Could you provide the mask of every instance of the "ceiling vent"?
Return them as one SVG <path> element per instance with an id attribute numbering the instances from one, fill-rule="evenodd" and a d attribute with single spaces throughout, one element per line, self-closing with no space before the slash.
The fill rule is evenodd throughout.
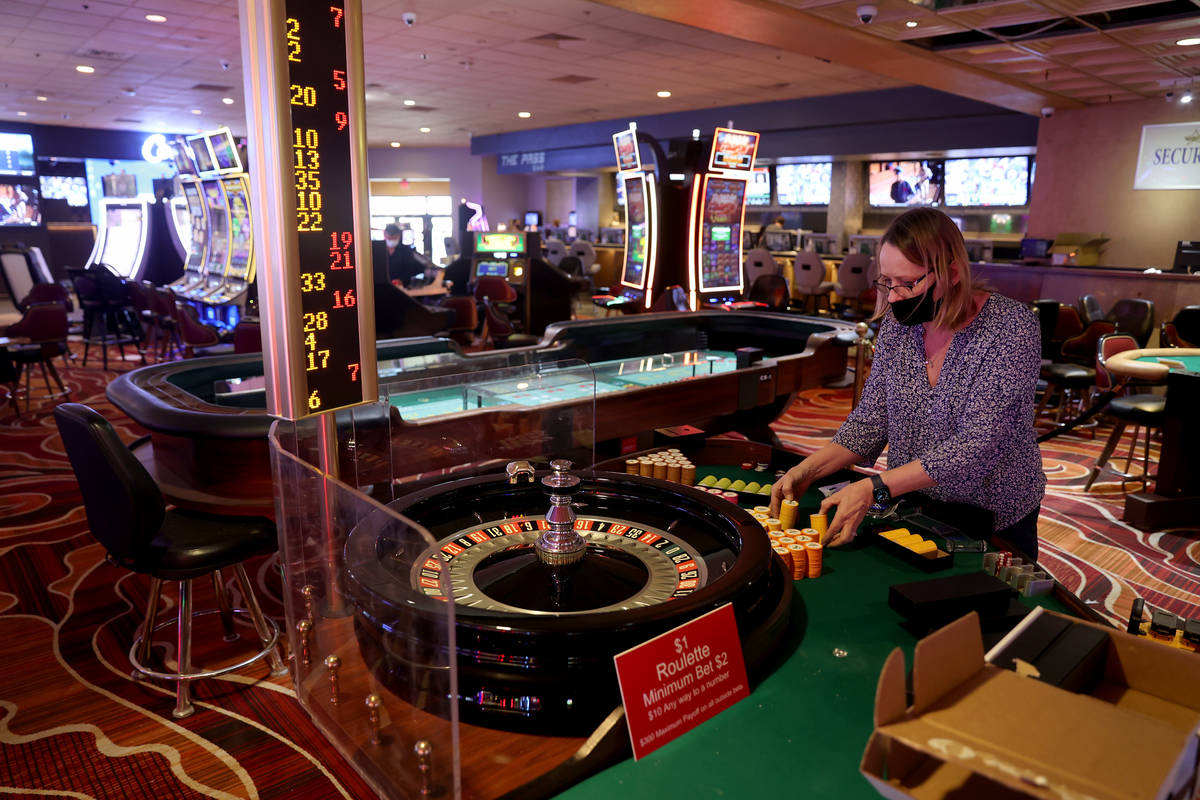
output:
<path id="1" fill-rule="evenodd" d="M 190 88 L 195 91 L 228 92 L 233 90 L 233 86 L 224 85 L 220 85 L 201 83 L 199 83 Z"/>
<path id="2" fill-rule="evenodd" d="M 116 61 L 123 61 L 131 58 L 131 54 L 96 49 L 92 48 L 80 48 L 72 54 L 81 58 L 90 59 Z"/>
<path id="3" fill-rule="evenodd" d="M 437 108 L 428 106 L 418 105 L 408 106 L 404 107 L 405 112 L 432 112 L 438 110 Z"/>
<path id="4" fill-rule="evenodd" d="M 115 118 L 114 121 L 120 123 L 139 124 L 144 121 L 141 119 L 127 118 L 121 117 L 123 118 Z"/>
<path id="5" fill-rule="evenodd" d="M 592 77 L 571 74 L 550 78 L 550 82 L 555 82 L 569 84 L 580 84 L 596 80 Z"/>

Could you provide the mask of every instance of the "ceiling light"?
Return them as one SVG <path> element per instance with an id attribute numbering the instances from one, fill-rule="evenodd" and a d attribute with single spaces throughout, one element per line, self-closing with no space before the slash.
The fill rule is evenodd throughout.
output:
<path id="1" fill-rule="evenodd" d="M 918 27 L 919 23 L 914 20 L 909 20 L 904 24 L 909 28 L 914 28 Z"/>
<path id="2" fill-rule="evenodd" d="M 77 72 L 85 74 L 90 74 L 95 72 L 95 68 L 91 66 L 87 65 L 78 65 L 74 68 Z"/>
<path id="3" fill-rule="evenodd" d="M 230 105 L 234 104 L 235 100 L 230 97 L 223 97 L 221 101 L 223 104 Z"/>
<path id="4" fill-rule="evenodd" d="M 1183 93 L 1179 99 L 1179 102 L 1183 104 L 1187 104 L 1191 103 L 1193 99 L 1193 95 L 1191 91 L 1188 91 Z"/>
<path id="5" fill-rule="evenodd" d="M 191 113 L 195 115 L 199 115 L 203 113 L 201 109 L 191 109 Z"/>
<path id="6" fill-rule="evenodd" d="M 17 111 L 17 115 L 22 117 L 27 116 L 28 112 L 21 110 Z"/>
<path id="7" fill-rule="evenodd" d="M 516 115 L 520 118 L 525 119 L 531 118 L 532 114 L 528 111 L 521 111 Z"/>
<path id="8" fill-rule="evenodd" d="M 1182 39 L 1176 41 L 1176 45 L 1181 46 L 1191 46 L 1200 45 L 1200 37 L 1190 37 Z"/>
<path id="9" fill-rule="evenodd" d="M 36 96 L 36 98 L 37 102 L 38 101 L 44 102 L 48 100 L 48 97 L 44 95 L 40 95 Z"/>
<path id="10" fill-rule="evenodd" d="M 431 128 L 427 127 L 420 127 L 418 132 L 425 133 L 429 133 L 431 132 Z"/>
<path id="11" fill-rule="evenodd" d="M 403 99 L 403 105 L 411 107 L 416 105 L 416 101 L 411 99 Z"/>
<path id="12" fill-rule="evenodd" d="M 671 91 L 667 90 L 660 90 L 656 92 L 656 93 L 659 98 L 668 98 L 672 96 Z"/>
<path id="13" fill-rule="evenodd" d="M 167 18 L 160 14 L 150 13 L 145 15 L 145 20 L 156 23 L 162 23 L 167 21 Z"/>
<path id="14" fill-rule="evenodd" d="M 391 141 L 389 145 L 393 148 L 397 148 L 401 147 L 401 143 L 398 141 Z"/>

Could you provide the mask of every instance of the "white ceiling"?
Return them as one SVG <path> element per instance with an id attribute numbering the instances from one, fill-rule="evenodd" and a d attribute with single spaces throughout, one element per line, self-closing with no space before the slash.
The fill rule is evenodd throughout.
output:
<path id="1" fill-rule="evenodd" d="M 905 86 L 887 67 L 865 64 L 852 53 L 828 59 L 710 31 L 711 19 L 696 27 L 636 13 L 660 5 L 649 0 L 363 0 L 369 143 L 378 146 L 394 140 L 410 145 L 463 145 L 476 135 L 652 113 Z M 237 0 L 0 0 L 6 25 L 0 32 L 0 119 L 111 129 L 190 131 L 227 123 L 238 134 L 245 131 Z M 957 64 L 1017 83 L 1021 89 L 1052 92 L 1087 104 L 1147 97 L 1200 74 L 1200 47 L 1176 48 L 1175 39 L 1200 35 L 1200 6 L 1193 17 L 1183 20 L 1012 42 L 995 40 L 959 49 L 938 51 L 950 70 Z M 936 11 L 908 0 L 877 0 L 880 12 L 874 25 L 860 26 L 854 12 L 861 0 L 717 0 L 708 6 L 735 12 L 742 1 L 788 12 L 799 25 L 830 23 L 885 39 L 900 57 L 917 54 L 904 40 L 1146 5 L 1148 0 L 1003 0 Z M 165 24 L 146 21 L 148 12 L 167 16 Z M 415 11 L 416 25 L 408 28 L 400 17 Z M 77 74 L 77 63 L 95 67 L 95 74 Z M 668 100 L 654 96 L 660 88 L 673 92 Z M 517 111 L 532 111 L 532 119 L 517 119 Z M 537 41 L 546 34 L 574 38 Z"/>

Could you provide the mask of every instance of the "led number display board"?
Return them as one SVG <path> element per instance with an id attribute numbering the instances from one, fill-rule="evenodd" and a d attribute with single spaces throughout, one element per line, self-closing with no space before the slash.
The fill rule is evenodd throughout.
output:
<path id="1" fill-rule="evenodd" d="M 293 408 L 294 416 L 327 411 L 376 399 L 373 379 L 364 383 L 359 304 L 372 299 L 360 297 L 354 194 L 357 186 L 352 168 L 351 106 L 348 90 L 347 21 L 343 4 L 287 0 L 283 47 L 286 54 L 291 129 L 286 143 L 290 150 L 294 213 L 291 223 L 298 243 L 295 267 L 285 272 L 292 292 L 298 289 L 300 302 L 289 311 L 284 324 L 291 325 L 291 357 L 296 355 L 295 339 L 299 339 L 300 362 L 291 364 L 291 381 L 300 383 L 303 408 Z"/>

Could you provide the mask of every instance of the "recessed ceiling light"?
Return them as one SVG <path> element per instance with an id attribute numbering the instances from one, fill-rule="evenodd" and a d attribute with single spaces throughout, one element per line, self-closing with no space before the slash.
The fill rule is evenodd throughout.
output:
<path id="1" fill-rule="evenodd" d="M 398 141 L 391 141 L 389 145 L 393 148 L 397 148 L 401 147 L 401 143 Z"/>
<path id="2" fill-rule="evenodd" d="M 145 15 L 145 20 L 156 23 L 162 23 L 167 21 L 167 18 L 160 14 L 150 13 Z"/>
<path id="3" fill-rule="evenodd" d="M 95 68 L 91 66 L 87 65 L 78 65 L 74 68 L 77 72 L 85 74 L 90 74 L 95 72 Z"/>
<path id="4" fill-rule="evenodd" d="M 427 127 L 420 127 L 418 132 L 425 133 L 429 133 L 431 132 L 431 128 Z"/>
<path id="5" fill-rule="evenodd" d="M 37 102 L 38 101 L 44 102 L 48 100 L 48 97 L 44 95 L 40 95 L 36 96 L 36 98 Z"/>
<path id="6" fill-rule="evenodd" d="M 223 97 L 221 101 L 223 104 L 230 105 L 234 104 L 235 100 L 230 97 Z"/>
<path id="7" fill-rule="evenodd" d="M 668 90 L 660 90 L 656 93 L 659 98 L 668 98 L 672 96 L 672 92 Z"/>
<path id="8" fill-rule="evenodd" d="M 416 101 L 412 99 L 403 99 L 403 105 L 408 106 L 416 106 Z"/>
<path id="9" fill-rule="evenodd" d="M 532 116 L 531 112 L 527 111 L 520 111 L 517 115 L 519 118 L 526 119 L 530 118 Z"/>
<path id="10" fill-rule="evenodd" d="M 1193 100 L 1193 95 L 1191 91 L 1187 91 L 1179 98 L 1179 102 L 1183 104 L 1190 104 Z"/>
<path id="11" fill-rule="evenodd" d="M 191 113 L 195 115 L 199 115 L 203 113 L 201 109 L 191 109 Z"/>
<path id="12" fill-rule="evenodd" d="M 919 23 L 914 20 L 909 20 L 904 24 L 909 28 L 914 28 L 918 27 Z"/>
<path id="13" fill-rule="evenodd" d="M 1200 45 L 1200 37 L 1190 37 L 1182 39 L 1176 41 L 1176 45 L 1181 46 L 1191 46 Z"/>
<path id="14" fill-rule="evenodd" d="M 28 112 L 21 110 L 17 111 L 17 115 L 22 117 L 27 116 Z"/>

